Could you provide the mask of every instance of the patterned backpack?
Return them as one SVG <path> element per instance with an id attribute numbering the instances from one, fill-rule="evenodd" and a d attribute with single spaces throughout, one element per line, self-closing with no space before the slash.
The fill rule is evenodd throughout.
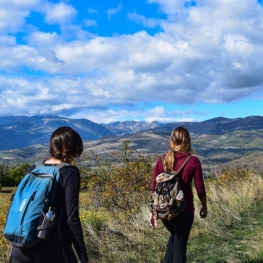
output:
<path id="1" fill-rule="evenodd" d="M 155 190 L 152 194 L 150 206 L 150 210 L 157 219 L 168 220 L 180 214 L 185 208 L 185 200 L 183 191 L 180 189 L 180 185 L 178 175 L 191 156 L 188 156 L 185 160 L 181 166 L 178 171 L 172 172 L 163 172 L 157 176 L 156 181 L 157 184 Z M 163 155 L 162 160 L 163 162 Z"/>

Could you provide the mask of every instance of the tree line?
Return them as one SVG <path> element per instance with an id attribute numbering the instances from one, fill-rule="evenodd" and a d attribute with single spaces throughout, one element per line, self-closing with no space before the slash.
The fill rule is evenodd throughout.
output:
<path id="1" fill-rule="evenodd" d="M 10 187 L 17 186 L 21 180 L 24 176 L 27 170 L 29 169 L 30 165 L 25 163 L 18 166 L 14 166 L 10 167 L 6 165 L 0 164 L 0 185 L 4 187 Z"/>

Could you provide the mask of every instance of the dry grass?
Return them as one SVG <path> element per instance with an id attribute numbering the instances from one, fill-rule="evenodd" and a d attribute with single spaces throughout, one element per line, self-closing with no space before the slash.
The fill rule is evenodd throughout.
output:
<path id="1" fill-rule="evenodd" d="M 0 205 L 0 229 L 1 233 L 0 238 L 0 262 L 3 263 L 7 263 L 9 258 L 10 250 L 11 248 L 9 244 L 2 234 L 6 220 L 6 215 L 8 211 L 9 205 L 10 193 L 9 195 L 5 194 L 1 194 L 0 199 L 1 200 Z"/>
<path id="2" fill-rule="evenodd" d="M 202 236 L 211 236 L 215 237 L 215 241 L 221 239 L 221 248 L 228 255 L 225 262 L 263 262 L 262 256 L 263 248 L 263 239 L 261 233 L 262 224 L 261 219 L 263 209 L 261 204 L 263 199 L 263 181 L 262 177 L 248 171 L 244 171 L 240 174 L 232 170 L 221 176 L 217 179 L 208 181 L 206 184 L 208 200 L 208 216 L 205 220 L 200 218 L 198 214 L 199 209 L 196 210 L 195 222 L 191 234 L 191 238 L 199 240 Z M 261 261 L 249 261 L 248 258 L 258 258 L 259 256 Z M 194 201 L 198 204 L 197 197 Z M 213 248 L 210 245 L 210 250 Z"/>
<path id="3" fill-rule="evenodd" d="M 207 180 L 206 184 L 208 200 L 208 205 L 209 213 L 207 219 L 201 219 L 198 214 L 199 208 L 199 202 L 195 194 L 196 213 L 195 220 L 191 234 L 188 254 L 189 262 L 229 263 L 258 262 L 262 261 L 248 261 L 249 258 L 261 257 L 261 259 L 263 239 L 258 229 L 262 227 L 260 221 L 255 215 L 255 209 L 260 209 L 260 204 L 263 199 L 263 178 L 248 171 L 239 172 L 235 171 L 228 171 L 228 173 L 221 176 L 216 179 Z M 91 258 L 96 262 L 103 262 L 108 263 L 115 262 L 160 263 L 164 254 L 166 242 L 168 238 L 168 234 L 159 221 L 159 228 L 152 230 L 147 222 L 149 214 L 148 205 L 143 205 L 140 212 L 133 215 L 127 219 L 121 215 L 117 218 L 112 218 L 109 216 L 105 223 L 104 228 L 99 231 L 95 231 L 87 220 L 84 226 L 84 232 L 89 240 L 94 240 L 97 249 L 91 248 Z M 88 242 L 87 247 L 92 245 Z"/>
<path id="4" fill-rule="evenodd" d="M 239 221 L 243 220 L 244 212 L 246 212 L 246 216 L 251 216 L 250 220 L 253 221 L 253 215 L 250 215 L 249 212 L 250 207 L 254 205 L 258 201 L 263 199 L 263 181 L 261 176 L 250 174 L 246 177 L 242 178 L 236 178 L 232 181 L 227 179 L 226 180 L 222 177 L 217 180 L 208 181 L 206 184 L 208 202 L 209 216 L 204 220 L 197 216 L 195 222 L 197 226 L 201 226 L 208 231 L 210 231 L 222 236 L 225 236 L 225 228 L 229 227 Z M 198 204 L 199 203 L 195 195 L 195 203 Z"/>
<path id="5" fill-rule="evenodd" d="M 262 177 L 257 175 L 253 172 L 232 170 L 228 171 L 216 179 L 210 179 L 206 181 L 206 185 L 208 201 L 208 218 L 202 219 L 198 216 L 199 206 L 199 202 L 195 195 L 196 214 L 194 224 L 191 233 L 188 249 L 188 261 L 192 263 L 202 262 L 217 263 L 254 263 L 263 262 L 263 242 L 262 231 L 263 223 L 262 219 L 263 213 L 263 206 L 261 205 L 263 198 L 263 182 Z M 148 204 L 142 204 L 140 212 L 127 216 L 124 214 L 111 214 L 111 211 L 105 211 L 105 208 L 100 208 L 98 212 L 94 212 L 86 211 L 88 207 L 86 200 L 91 200 L 82 194 L 81 197 L 81 219 L 83 223 L 83 229 L 88 250 L 90 255 L 91 263 L 129 263 L 133 262 L 140 263 L 161 263 L 164 253 L 168 235 L 160 221 L 158 229 L 151 229 L 147 221 L 149 215 Z M 8 251 L 8 246 L 2 236 L 0 236 L 0 246 L 1 252 L 0 263 L 6 263 Z M 4 213 L 0 213 L 0 224 L 2 229 L 5 220 Z M 7 207 L 4 202 L 1 208 L 1 212 L 6 211 Z"/>

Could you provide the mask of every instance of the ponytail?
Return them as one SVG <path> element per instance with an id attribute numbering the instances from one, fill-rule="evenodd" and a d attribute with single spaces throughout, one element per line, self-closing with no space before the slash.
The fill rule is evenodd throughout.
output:
<path id="1" fill-rule="evenodd" d="M 175 160 L 174 151 L 175 150 L 168 150 L 168 151 L 163 161 L 164 171 L 168 172 L 172 172 L 173 170 Z"/>

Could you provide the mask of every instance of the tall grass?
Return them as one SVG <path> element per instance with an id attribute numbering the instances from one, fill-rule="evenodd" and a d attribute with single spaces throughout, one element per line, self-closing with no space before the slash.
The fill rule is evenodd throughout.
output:
<path id="1" fill-rule="evenodd" d="M 196 211 L 195 220 L 191 233 L 188 248 L 188 262 L 195 263 L 200 262 L 216 263 L 263 262 L 263 240 L 261 233 L 263 210 L 261 203 L 263 200 L 263 179 L 252 172 L 233 170 L 215 179 L 210 179 L 206 183 L 209 213 L 207 219 L 201 219 L 198 214 L 199 208 L 199 200 L 195 198 Z M 118 218 L 108 216 L 103 222 L 104 226 L 99 231 L 95 231 L 88 219 L 84 221 L 83 227 L 87 242 L 87 246 L 90 251 L 91 262 L 118 263 L 132 262 L 143 263 L 161 263 L 165 252 L 165 247 L 169 235 L 160 222 L 158 229 L 151 229 L 147 221 L 149 214 L 148 205 L 143 205 L 140 212 L 127 218 L 120 214 Z"/>
<path id="2" fill-rule="evenodd" d="M 0 239 L 0 262 L 3 263 L 7 263 L 9 259 L 10 249 L 11 249 L 8 242 L 6 240 L 3 235 L 3 231 L 9 206 L 9 201 L 10 197 L 9 195 L 5 195 L 1 193 L 0 198 L 1 198 L 0 207 L 0 232 L 1 230 Z"/>
<path id="3" fill-rule="evenodd" d="M 190 248 L 190 254 L 191 262 L 202 262 L 204 261 L 194 261 L 196 250 L 201 249 L 203 250 L 202 260 L 207 258 L 205 262 L 263 262 L 263 239 L 261 234 L 263 210 L 262 202 L 263 200 L 263 182 L 262 177 L 250 171 L 242 170 L 229 170 L 216 179 L 208 181 L 206 184 L 209 208 L 209 216 L 204 220 L 197 216 L 195 218 L 195 223 L 191 233 L 191 237 L 195 243 Z M 217 261 L 215 257 L 221 257 Z"/>
<path id="4" fill-rule="evenodd" d="M 251 207 L 260 205 L 263 199 L 263 182 L 262 177 L 248 173 L 247 176 L 241 177 L 224 179 L 223 176 L 209 182 L 206 185 L 208 197 L 209 211 L 209 216 L 205 221 L 199 217 L 196 217 L 196 226 L 201 227 L 220 236 L 224 237 L 226 232 L 229 227 L 235 227 L 235 225 L 241 222 L 253 222 L 254 218 L 254 214 L 250 214 L 252 213 Z M 199 203 L 196 199 L 195 203 Z"/>

